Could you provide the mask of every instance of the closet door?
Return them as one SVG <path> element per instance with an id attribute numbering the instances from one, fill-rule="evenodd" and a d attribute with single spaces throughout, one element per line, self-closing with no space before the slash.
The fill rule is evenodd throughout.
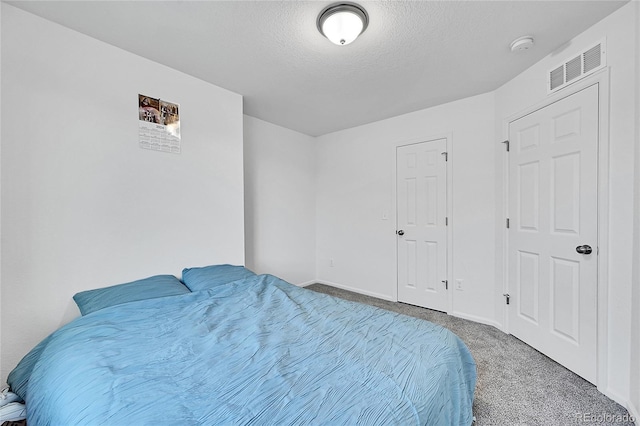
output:
<path id="1" fill-rule="evenodd" d="M 447 311 L 447 250 L 446 211 L 447 206 L 446 169 L 446 138 L 432 141 L 398 147 L 396 153 L 397 216 L 398 300 L 402 302 L 441 311 Z"/>
<path id="2" fill-rule="evenodd" d="M 510 227 L 508 231 L 509 247 L 509 329 L 512 334 L 591 382 L 596 382 L 597 279 L 598 145 L 598 85 L 595 84 L 510 123 L 509 182 L 509 201 Z"/>

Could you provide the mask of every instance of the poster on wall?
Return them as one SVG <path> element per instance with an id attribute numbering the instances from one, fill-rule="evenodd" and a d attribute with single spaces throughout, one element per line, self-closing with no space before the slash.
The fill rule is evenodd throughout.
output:
<path id="1" fill-rule="evenodd" d="M 180 125 L 179 114 L 179 104 L 166 101 L 161 99 L 140 94 L 138 95 L 139 111 L 139 144 L 140 148 L 179 154 L 181 150 Z"/>

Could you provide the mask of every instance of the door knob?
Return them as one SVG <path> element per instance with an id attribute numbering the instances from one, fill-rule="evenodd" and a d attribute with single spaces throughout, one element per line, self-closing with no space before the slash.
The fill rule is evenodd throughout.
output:
<path id="1" fill-rule="evenodd" d="M 404 231 L 403 230 L 399 230 L 395 233 L 397 233 L 397 235 L 402 236 L 404 235 Z"/>
<path id="2" fill-rule="evenodd" d="M 592 252 L 592 247 L 588 245 L 583 245 L 581 246 L 577 246 L 576 249 L 577 253 L 581 254 L 585 254 L 585 255 L 593 253 Z"/>

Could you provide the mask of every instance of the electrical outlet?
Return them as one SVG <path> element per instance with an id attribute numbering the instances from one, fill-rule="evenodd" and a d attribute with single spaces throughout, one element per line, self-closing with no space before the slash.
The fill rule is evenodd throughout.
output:
<path id="1" fill-rule="evenodd" d="M 385 211 L 383 211 L 382 214 L 382 220 L 388 220 L 388 213 Z"/>
<path id="2" fill-rule="evenodd" d="M 461 279 L 456 279 L 456 290 L 462 291 L 463 289 L 463 280 Z"/>

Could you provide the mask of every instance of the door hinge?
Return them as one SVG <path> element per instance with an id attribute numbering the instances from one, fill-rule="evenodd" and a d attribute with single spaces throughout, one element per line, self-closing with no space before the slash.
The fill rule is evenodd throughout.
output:
<path id="1" fill-rule="evenodd" d="M 442 280 L 442 283 L 444 283 L 446 291 L 447 289 L 448 291 L 448 280 Z"/>
<path id="2" fill-rule="evenodd" d="M 448 217 L 445 217 L 445 226 L 448 226 Z"/>
<path id="3" fill-rule="evenodd" d="M 510 295 L 507 293 L 502 295 L 505 297 L 506 303 L 508 306 L 510 303 Z"/>
<path id="4" fill-rule="evenodd" d="M 508 153 L 510 150 L 510 144 L 509 140 L 506 140 L 502 142 L 501 143 L 505 144 L 506 150 Z"/>
<path id="5" fill-rule="evenodd" d="M 443 155 L 445 158 L 446 163 L 448 160 L 448 152 L 442 152 L 441 155 Z"/>
<path id="6" fill-rule="evenodd" d="M 508 218 L 506 218 L 506 228 L 509 229 L 510 227 L 510 219 Z"/>

